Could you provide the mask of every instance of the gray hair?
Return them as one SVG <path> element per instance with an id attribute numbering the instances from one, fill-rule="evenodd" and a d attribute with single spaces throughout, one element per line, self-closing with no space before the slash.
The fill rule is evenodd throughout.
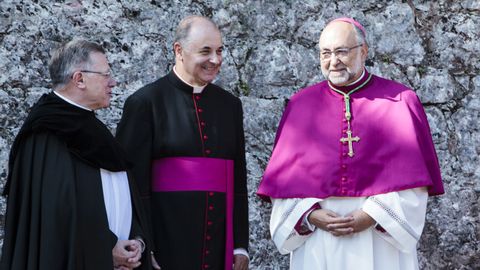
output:
<path id="1" fill-rule="evenodd" d="M 104 50 L 100 45 L 96 43 L 78 39 L 73 40 L 64 44 L 55 50 L 53 53 L 49 63 L 49 71 L 53 86 L 53 88 L 57 88 L 66 84 L 71 78 L 71 77 L 76 70 L 88 68 L 90 61 L 90 54 L 96 52 L 105 54 Z"/>
<path id="2" fill-rule="evenodd" d="M 209 22 L 219 31 L 218 27 L 215 23 L 214 21 L 207 17 L 197 15 L 193 15 L 185 18 L 181 21 L 177 27 L 174 38 L 174 43 L 177 42 L 179 43 L 183 46 L 188 43 L 188 39 L 189 37 L 190 31 L 194 22 L 200 19 Z"/>
<path id="3" fill-rule="evenodd" d="M 364 34 L 361 29 L 360 29 L 355 25 L 356 24 L 350 23 L 353 27 L 355 31 L 355 34 L 358 44 L 364 44 L 368 46 L 366 38 Z"/>

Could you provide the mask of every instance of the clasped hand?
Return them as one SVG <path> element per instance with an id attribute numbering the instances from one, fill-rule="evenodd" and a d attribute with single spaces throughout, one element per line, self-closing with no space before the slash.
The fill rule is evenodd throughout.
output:
<path id="1" fill-rule="evenodd" d="M 141 264 L 140 260 L 142 254 L 140 241 L 136 240 L 119 240 L 116 244 L 112 251 L 114 267 L 115 270 L 130 270 L 136 268 Z"/>
<path id="2" fill-rule="evenodd" d="M 364 230 L 374 225 L 376 221 L 363 211 L 360 209 L 354 211 L 344 216 L 341 216 L 334 212 L 326 209 L 316 209 L 309 215 L 308 220 L 310 223 L 319 228 L 330 233 L 335 236 L 344 236 L 363 231 Z"/>

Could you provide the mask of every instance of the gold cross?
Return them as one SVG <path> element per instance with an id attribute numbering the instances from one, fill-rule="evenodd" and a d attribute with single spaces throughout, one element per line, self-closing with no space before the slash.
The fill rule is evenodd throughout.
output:
<path id="1" fill-rule="evenodd" d="M 352 137 L 352 133 L 351 130 L 347 130 L 347 137 L 343 137 L 339 140 L 343 143 L 348 142 L 349 151 L 348 154 L 351 157 L 355 156 L 354 155 L 353 146 L 353 142 L 357 142 L 361 139 L 358 136 Z"/>

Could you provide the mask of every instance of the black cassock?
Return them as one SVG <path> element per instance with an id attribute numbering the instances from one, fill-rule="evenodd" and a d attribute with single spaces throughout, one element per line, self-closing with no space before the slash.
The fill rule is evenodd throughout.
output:
<path id="1" fill-rule="evenodd" d="M 248 212 L 242 104 L 239 99 L 214 84 L 208 84 L 200 94 L 193 94 L 193 88 L 182 82 L 172 71 L 164 77 L 140 89 L 129 97 L 125 103 L 123 115 L 117 129 L 117 138 L 127 151 L 128 157 L 135 164 L 132 170 L 139 186 L 140 192 L 151 218 L 155 245 L 156 257 L 163 270 L 179 269 L 183 270 L 196 269 L 224 269 L 225 233 L 225 193 L 203 191 L 151 192 L 151 179 L 152 161 L 167 157 L 204 157 L 234 160 L 234 205 L 233 218 L 234 248 L 248 248 Z"/>
<path id="2" fill-rule="evenodd" d="M 118 148 L 114 138 L 103 124 L 95 117 L 93 112 L 81 109 L 66 102 L 52 93 L 42 97 L 32 110 L 15 141 L 10 155 L 9 174 L 4 192 L 8 197 L 5 227 L 5 233 L 0 270 L 73 270 L 90 269 L 109 270 L 113 269 L 112 250 L 117 241 L 115 234 L 110 231 L 103 196 L 100 167 L 115 171 L 126 169 L 126 163 L 122 162 L 123 152 Z M 131 235 L 144 237 L 140 224 L 144 224 L 138 196 L 132 196 L 132 222 Z M 149 256 L 143 256 L 143 267 L 149 267 Z M 136 185 L 129 183 L 132 194 L 136 193 Z"/>

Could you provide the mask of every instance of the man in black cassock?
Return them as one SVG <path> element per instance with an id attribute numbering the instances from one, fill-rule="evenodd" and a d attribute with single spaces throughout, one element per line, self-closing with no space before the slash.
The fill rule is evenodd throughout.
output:
<path id="1" fill-rule="evenodd" d="M 119 145 L 104 124 L 96 118 L 93 110 L 109 106 L 112 90 L 116 83 L 112 77 L 104 50 L 97 44 L 81 40 L 74 40 L 55 50 L 49 66 L 54 91 L 41 97 L 31 111 L 15 140 L 10 153 L 9 172 L 4 192 L 8 197 L 4 242 L 0 270 L 23 270 L 132 269 L 141 265 L 147 269 L 150 260 L 141 259 L 145 246 L 141 226 L 143 217 L 136 192 L 127 175 L 128 164 Z"/>
<path id="2" fill-rule="evenodd" d="M 181 21 L 177 29 L 174 43 L 175 65 L 172 71 L 165 76 L 135 92 L 126 101 L 122 118 L 117 128 L 117 137 L 135 164 L 132 170 L 151 220 L 155 249 L 155 257 L 163 270 L 182 269 L 248 269 L 248 214 L 243 119 L 241 100 L 212 83 L 218 73 L 222 62 L 222 39 L 219 29 L 210 19 L 198 16 L 190 16 Z"/>

